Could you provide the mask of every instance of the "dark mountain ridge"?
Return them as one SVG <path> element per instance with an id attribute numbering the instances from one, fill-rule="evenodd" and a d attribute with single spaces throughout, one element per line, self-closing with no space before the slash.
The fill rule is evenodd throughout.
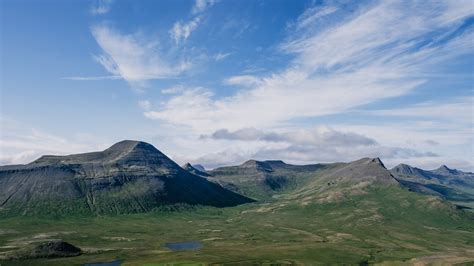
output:
<path id="1" fill-rule="evenodd" d="M 118 143 L 103 151 L 63 156 L 43 156 L 30 164 L 0 167 L 0 211 L 10 211 L 19 210 L 23 213 L 38 212 L 41 206 L 47 205 L 49 210 L 55 209 L 66 212 L 117 213 L 145 212 L 162 205 L 181 203 L 206 205 L 218 207 L 235 206 L 252 200 L 223 188 L 219 185 L 186 171 L 150 144 L 143 142 L 126 140 Z"/>

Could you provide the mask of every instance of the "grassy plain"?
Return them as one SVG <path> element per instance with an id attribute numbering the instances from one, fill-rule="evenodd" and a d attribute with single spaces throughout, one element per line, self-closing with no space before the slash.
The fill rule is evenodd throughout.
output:
<path id="1" fill-rule="evenodd" d="M 374 263 L 397 264 L 411 264 L 417 262 L 474 263 L 474 221 L 470 213 L 460 211 L 434 197 L 417 194 L 398 187 L 370 189 L 365 193 L 334 202 L 302 204 L 297 201 L 270 200 L 228 208 L 189 207 L 183 206 L 174 209 L 160 209 L 150 213 L 101 216 L 78 215 L 61 217 L 57 215 L 0 217 L 0 255 L 36 242 L 52 239 L 62 239 L 81 248 L 86 253 L 77 257 L 50 259 L 0 261 L 0 265 L 80 265 L 85 263 L 109 261 L 119 258 L 123 260 L 123 265 L 238 264 L 340 264 L 369 264 Z M 163 246 L 166 242 L 203 241 L 203 249 L 194 251 L 172 251 Z"/>

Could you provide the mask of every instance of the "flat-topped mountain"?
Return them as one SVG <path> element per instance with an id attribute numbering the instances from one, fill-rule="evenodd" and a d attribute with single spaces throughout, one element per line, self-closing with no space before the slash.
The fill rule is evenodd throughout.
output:
<path id="1" fill-rule="evenodd" d="M 239 195 L 201 177 L 186 171 L 150 144 L 143 142 L 126 140 L 115 144 L 104 151 L 63 156 L 46 155 L 27 165 L 0 166 L 0 212 L 11 211 L 19 211 L 23 213 L 33 213 L 44 210 L 49 211 L 57 210 L 62 212 L 118 213 L 144 212 L 163 205 L 181 203 L 206 205 L 219 207 L 232 206 L 253 201 L 243 196 Z"/>
<path id="2" fill-rule="evenodd" d="M 469 172 L 465 172 L 447 167 L 445 164 L 436 169 L 432 170 L 426 170 L 414 167 L 404 164 L 400 164 L 390 170 L 400 183 L 414 191 L 422 193 L 440 196 L 454 202 L 456 204 L 464 206 L 474 207 L 474 174 Z"/>

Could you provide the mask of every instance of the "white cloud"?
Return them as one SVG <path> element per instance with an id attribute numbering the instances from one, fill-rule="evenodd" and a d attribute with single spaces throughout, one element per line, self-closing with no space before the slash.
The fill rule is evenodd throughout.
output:
<path id="1" fill-rule="evenodd" d="M 95 0 L 94 4 L 90 10 L 91 14 L 96 15 L 103 15 L 109 12 L 110 11 L 113 0 Z"/>
<path id="2" fill-rule="evenodd" d="M 198 26 L 201 20 L 200 17 L 197 17 L 192 20 L 186 23 L 184 23 L 179 21 L 175 23 L 169 33 L 176 43 L 179 43 L 183 41 L 186 41 L 187 39 L 190 35 Z"/>
<path id="3" fill-rule="evenodd" d="M 298 28 L 303 28 L 308 26 L 316 22 L 317 22 L 317 20 L 329 15 L 337 11 L 338 9 L 337 7 L 333 6 L 326 6 L 324 7 L 318 6 L 316 7 L 309 8 L 298 18 L 297 27 Z"/>
<path id="4" fill-rule="evenodd" d="M 194 14 L 202 13 L 204 11 L 208 8 L 212 6 L 218 2 L 218 0 L 196 0 L 195 4 L 192 9 L 191 13 Z"/>
<path id="5" fill-rule="evenodd" d="M 157 40 L 147 41 L 137 35 L 128 35 L 122 34 L 105 25 L 99 25 L 92 28 L 92 33 L 100 47 L 101 47 L 104 53 L 95 57 L 96 61 L 100 63 L 106 70 L 114 76 L 119 76 L 134 86 L 145 86 L 147 80 L 155 79 L 172 78 L 177 76 L 190 67 L 190 64 L 177 58 L 176 63 L 172 65 L 169 61 L 165 59 L 165 56 L 159 48 Z"/>
<path id="6" fill-rule="evenodd" d="M 186 89 L 187 88 L 182 85 L 177 85 L 175 86 L 163 89 L 160 92 L 163 94 L 177 94 L 182 92 L 186 90 Z"/>
<path id="7" fill-rule="evenodd" d="M 246 86 L 248 87 L 257 85 L 261 84 L 262 80 L 258 77 L 251 75 L 241 75 L 237 76 L 233 76 L 228 78 L 224 81 L 224 84 L 231 85 L 235 85 Z"/>
<path id="8" fill-rule="evenodd" d="M 339 131 L 325 127 L 316 127 L 316 129 L 279 132 L 268 132 L 254 129 L 231 132 L 217 132 L 220 136 L 202 138 L 199 142 L 194 141 L 195 145 L 210 146 L 214 145 L 222 149 L 210 152 L 201 151 L 201 155 L 197 154 L 183 153 L 187 155 L 175 156 L 178 160 L 202 164 L 209 168 L 239 164 L 249 159 L 266 160 L 282 160 L 288 163 L 299 164 L 311 164 L 325 162 L 346 162 L 364 157 L 381 157 L 384 162 L 390 162 L 387 166 L 391 167 L 396 163 L 405 161 L 413 162 L 428 161 L 439 162 L 437 154 L 428 150 L 419 150 L 408 147 L 389 146 L 380 144 L 373 139 L 353 132 Z"/>
<path id="9" fill-rule="evenodd" d="M 468 97 L 464 98 L 445 100 L 441 102 L 424 102 L 410 106 L 392 109 L 386 109 L 371 111 L 370 113 L 374 115 L 387 116 L 397 116 L 415 118 L 430 118 L 438 120 L 441 119 L 447 120 L 451 122 L 455 121 L 467 123 L 469 125 L 474 124 L 474 97 Z"/>
<path id="10" fill-rule="evenodd" d="M 56 154 L 75 153 L 86 152 L 103 147 L 102 145 L 88 141 L 82 141 L 79 135 L 68 139 L 44 132 L 28 125 L 25 125 L 13 120 L 0 117 L 1 136 L 0 141 L 0 165 L 9 164 L 17 164 L 28 163 L 46 154 Z"/>
<path id="11" fill-rule="evenodd" d="M 39 157 L 38 152 L 34 150 L 23 150 L 25 151 L 20 151 L 16 153 L 12 154 L 0 154 L 0 165 L 5 165 L 20 164 L 24 163 L 29 162 Z"/>
<path id="12" fill-rule="evenodd" d="M 196 0 L 196 1 L 191 11 L 193 18 L 186 22 L 179 21 L 175 22 L 173 26 L 169 31 L 171 38 L 174 39 L 175 43 L 178 44 L 186 41 L 193 31 L 195 31 L 201 22 L 201 15 L 205 10 L 218 2 L 217 0 Z"/>
<path id="13" fill-rule="evenodd" d="M 344 112 L 365 104 L 388 98 L 407 94 L 426 81 L 418 76 L 433 64 L 464 52 L 472 50 L 472 32 L 467 32 L 442 44 L 436 44 L 420 46 L 418 41 L 425 40 L 424 36 L 451 26 L 455 27 L 458 22 L 452 18 L 464 18 L 465 15 L 456 16 L 452 14 L 454 7 L 437 2 L 417 5 L 398 1 L 382 1 L 353 16 L 316 33 L 293 36 L 291 40 L 282 45 L 283 51 L 294 54 L 296 59 L 284 70 L 269 76 L 252 78 L 246 77 L 230 77 L 228 83 L 250 85 L 248 81 L 259 80 L 250 90 L 240 91 L 233 96 L 217 97 L 209 90 L 191 90 L 175 96 L 165 103 L 156 111 L 147 112 L 146 117 L 163 120 L 169 123 L 188 126 L 199 132 L 206 128 L 208 132 L 222 128 L 233 130 L 246 127 L 269 127 L 282 125 L 295 118 L 320 116 Z"/>
<path id="14" fill-rule="evenodd" d="M 458 158 L 472 158 L 472 136 L 471 103 L 444 103 L 422 104 L 406 110 L 382 110 L 381 115 L 393 117 L 392 111 L 403 117 L 414 111 L 417 115 L 398 123 L 391 119 L 386 122 L 370 121 L 363 124 L 346 124 L 331 122 L 330 127 L 336 132 L 349 132 L 376 142 L 368 145 L 323 145 L 331 140 L 306 129 L 299 136 L 292 127 L 301 127 L 301 119 L 351 112 L 366 104 L 393 97 L 402 96 L 412 92 L 427 79 L 426 73 L 436 72 L 436 67 L 453 57 L 473 51 L 472 30 L 459 31 L 452 35 L 467 16 L 474 14 L 471 6 L 465 2 L 417 2 L 383 1 L 376 2 L 357 10 L 348 17 L 333 17 L 348 14 L 335 8 L 307 10 L 296 22 L 297 31 L 293 32 L 280 47 L 280 51 L 294 56 L 293 60 L 282 70 L 269 75 L 248 75 L 229 77 L 224 80 L 225 84 L 243 86 L 241 90 L 230 96 L 221 96 L 209 89 L 199 88 L 186 89 L 172 97 L 155 109 L 144 112 L 148 118 L 157 119 L 177 128 L 184 134 L 174 142 L 176 146 L 183 149 L 176 156 L 192 162 L 216 165 L 212 160 L 235 163 L 253 156 L 264 159 L 286 159 L 290 162 L 309 163 L 338 160 L 345 161 L 366 156 L 380 156 L 390 164 L 413 160 L 423 166 L 431 165 L 449 157 L 468 170 L 474 166 Z M 269 141 L 274 133 L 280 137 L 279 141 Z M 372 113 L 357 111 L 363 115 L 376 115 Z M 439 117 L 421 114 L 439 114 Z M 306 138 L 308 143 L 299 142 Z M 440 105 L 440 111 L 433 110 Z M 202 135 L 208 136 L 196 141 Z"/>
<path id="15" fill-rule="evenodd" d="M 276 132 L 268 132 L 252 128 L 245 128 L 234 131 L 230 131 L 226 129 L 220 129 L 209 135 L 203 135 L 202 138 L 210 138 L 218 140 L 228 140 L 251 141 L 283 142 L 300 145 L 313 145 L 317 146 L 321 145 L 325 145 L 333 147 L 338 147 L 342 146 L 346 147 L 363 146 L 368 146 L 378 144 L 375 140 L 362 135 L 351 132 L 344 132 L 338 131 L 326 126 L 320 126 L 310 130 L 300 129 L 302 130 L 294 131 L 280 133 Z"/>
<path id="16" fill-rule="evenodd" d="M 215 61 L 221 61 L 223 60 L 232 54 L 233 53 L 217 53 L 214 57 Z"/>

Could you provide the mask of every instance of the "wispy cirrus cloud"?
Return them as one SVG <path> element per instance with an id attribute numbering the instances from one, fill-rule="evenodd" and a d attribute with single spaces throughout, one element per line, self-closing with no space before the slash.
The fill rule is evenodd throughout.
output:
<path id="1" fill-rule="evenodd" d="M 217 0 L 196 0 L 194 6 L 192 7 L 191 14 L 193 18 L 186 22 L 182 21 L 178 21 L 174 23 L 173 27 L 168 31 L 172 39 L 174 39 L 175 43 L 178 44 L 186 41 L 193 31 L 197 29 L 202 20 L 201 14 L 206 10 L 218 2 Z"/>
<path id="2" fill-rule="evenodd" d="M 183 41 L 186 41 L 187 39 L 190 35 L 198 26 L 201 20 L 199 16 L 187 22 L 183 22 L 179 21 L 174 24 L 169 33 L 176 43 L 179 43 Z"/>
<path id="3" fill-rule="evenodd" d="M 192 14 L 196 14 L 201 13 L 218 2 L 218 0 L 196 0 L 194 5 L 191 11 Z"/>
<path id="4" fill-rule="evenodd" d="M 90 10 L 90 13 L 93 15 L 103 15 L 109 12 L 110 11 L 113 0 L 95 0 L 93 5 Z"/>
<path id="5" fill-rule="evenodd" d="M 224 84 L 229 85 L 235 85 L 247 87 L 255 86 L 261 84 L 262 80 L 262 79 L 256 76 L 252 75 L 237 75 L 239 76 L 234 76 L 230 77 L 225 80 L 224 79 Z"/>
<path id="6" fill-rule="evenodd" d="M 313 7 L 309 8 L 301 15 L 300 15 L 296 24 L 296 28 L 299 29 L 306 27 L 315 23 L 316 21 L 321 19 L 336 12 L 338 8 L 334 6 L 326 6 L 322 7 L 318 6 L 317 7 Z"/>
<path id="7" fill-rule="evenodd" d="M 233 54 L 229 52 L 230 53 L 218 53 L 215 55 L 214 56 L 215 61 L 221 61 L 225 59 L 231 55 Z"/>
<path id="8" fill-rule="evenodd" d="M 474 97 L 470 96 L 464 98 L 446 99 L 443 101 L 430 101 L 402 107 L 369 111 L 371 114 L 379 116 L 395 116 L 413 118 L 411 119 L 429 118 L 439 120 L 447 120 L 452 123 L 457 122 L 457 127 L 461 126 L 462 123 L 472 126 L 474 123 Z"/>
<path id="9" fill-rule="evenodd" d="M 308 28 L 307 32 L 297 34 L 281 45 L 281 52 L 293 54 L 294 59 L 285 70 L 266 76 L 253 77 L 260 83 L 252 85 L 250 90 L 240 91 L 234 95 L 219 98 L 210 90 L 190 90 L 174 97 L 163 104 L 159 110 L 147 112 L 146 117 L 191 127 L 195 130 L 226 128 L 233 130 L 244 127 L 263 127 L 276 126 L 295 118 L 320 116 L 344 112 L 365 104 L 388 98 L 408 94 L 426 81 L 417 75 L 433 65 L 451 57 L 473 50 L 472 31 L 465 31 L 440 41 L 427 37 L 440 31 L 459 30 L 464 19 L 474 13 L 472 6 L 466 2 L 413 2 L 383 1 L 363 8 L 347 17 L 339 18 L 338 22 L 330 23 L 326 29 L 314 33 L 311 28 L 313 24 L 306 19 L 312 16 L 306 13 L 297 26 Z M 245 79 L 230 79 L 226 82 L 248 83 L 249 77 Z M 321 16 L 320 10 L 314 10 L 314 16 Z"/>
<path id="10" fill-rule="evenodd" d="M 142 87 L 146 85 L 146 80 L 174 78 L 178 76 L 190 67 L 190 63 L 179 58 L 172 60 L 160 49 L 158 40 L 146 40 L 137 34 L 123 34 L 112 28 L 104 24 L 92 27 L 92 33 L 97 42 L 102 49 L 103 53 L 94 57 L 96 61 L 102 65 L 110 74 L 115 77 L 119 76 L 134 86 Z"/>
<path id="11" fill-rule="evenodd" d="M 435 73 L 437 66 L 453 58 L 473 51 L 473 30 L 465 25 L 468 18 L 474 15 L 474 8 L 468 1 L 432 2 L 417 2 L 383 1 L 358 5 L 354 12 L 340 12 L 341 7 L 310 8 L 295 20 L 289 35 L 279 46 L 279 55 L 290 55 L 294 58 L 281 70 L 268 74 L 259 74 L 227 77 L 223 80 L 223 84 L 243 87 L 234 94 L 222 96 L 209 88 L 189 88 L 170 98 L 155 109 L 144 112 L 146 117 L 162 121 L 169 125 L 183 128 L 189 135 L 189 141 L 181 140 L 183 145 L 197 142 L 193 137 L 206 136 L 200 140 L 210 147 L 206 154 L 194 158 L 195 162 L 221 156 L 234 160 L 239 158 L 286 159 L 292 162 L 306 163 L 320 161 L 348 160 L 363 156 L 379 156 L 394 163 L 414 158 L 428 166 L 430 160 L 444 158 L 437 151 L 449 154 L 451 146 L 469 143 L 469 137 L 465 137 L 468 119 L 463 119 L 463 130 L 442 129 L 435 131 L 438 119 L 431 117 L 426 121 L 407 121 L 403 124 L 384 124 L 379 126 L 329 123 L 337 131 L 354 133 L 372 140 L 376 144 L 354 146 L 357 142 L 355 138 L 348 138 L 349 142 L 339 147 L 321 144 L 303 144 L 289 137 L 290 128 L 297 126 L 294 121 L 346 113 L 362 109 L 364 105 L 395 97 L 404 96 L 414 91 L 429 79 L 425 73 Z M 447 111 L 455 109 L 468 110 L 465 103 L 462 107 L 445 107 L 443 117 L 447 119 L 457 114 Z M 439 143 L 433 153 L 427 139 Z M 276 137 L 270 129 L 276 129 L 287 132 Z M 473 166 L 457 160 L 457 164 L 468 168 Z M 418 128 L 420 122 L 436 125 Z M 320 141 L 331 143 L 330 139 L 319 136 Z M 430 112 L 425 106 L 417 111 Z M 399 115 L 417 110 L 399 111 Z M 381 115 L 389 115 L 390 109 Z M 457 137 L 456 143 L 449 140 Z"/>

